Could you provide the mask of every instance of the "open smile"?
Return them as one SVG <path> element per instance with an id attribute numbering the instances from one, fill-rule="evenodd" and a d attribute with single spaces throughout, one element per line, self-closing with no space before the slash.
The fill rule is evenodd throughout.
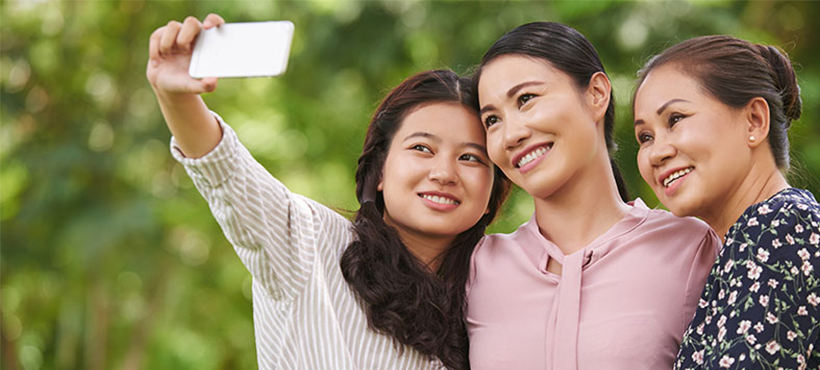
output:
<path id="1" fill-rule="evenodd" d="M 514 157 L 512 162 L 515 168 L 518 168 L 525 171 L 534 166 L 538 161 L 546 156 L 553 147 L 554 143 L 550 142 L 548 143 L 537 144 L 523 151 Z"/>
<path id="2" fill-rule="evenodd" d="M 418 196 L 425 200 L 429 202 L 437 205 L 448 206 L 457 206 L 461 203 L 458 199 L 451 195 L 446 193 L 436 192 L 425 192 L 423 193 L 419 193 Z"/>
<path id="3" fill-rule="evenodd" d="M 674 183 L 688 174 L 694 170 L 694 167 L 689 167 L 680 169 L 668 172 L 659 178 L 659 182 L 666 188 L 668 188 L 674 184 Z"/>

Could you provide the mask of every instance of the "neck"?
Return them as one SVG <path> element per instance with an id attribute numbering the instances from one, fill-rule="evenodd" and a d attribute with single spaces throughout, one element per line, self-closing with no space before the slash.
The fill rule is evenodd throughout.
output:
<path id="1" fill-rule="evenodd" d="M 789 187 L 786 180 L 773 163 L 769 165 L 759 165 L 760 161 L 754 161 L 752 168 L 748 174 L 727 198 L 726 202 L 721 202 L 701 216 L 723 240 L 729 229 L 750 205 L 764 201 L 780 191 Z"/>
<path id="2" fill-rule="evenodd" d="M 407 248 L 431 273 L 435 273 L 438 269 L 441 263 L 441 259 L 455 238 L 455 236 L 449 236 L 427 235 L 410 231 L 391 225 L 396 229 L 402 242 Z M 392 223 L 388 222 L 389 226 Z"/>
<path id="3" fill-rule="evenodd" d="M 590 169 L 580 176 L 576 176 L 554 193 L 546 198 L 535 198 L 535 211 L 537 224 L 542 235 L 555 244 L 566 254 L 571 254 L 582 249 L 608 230 L 629 212 L 629 207 L 621 200 L 614 177 L 607 156 L 605 164 Z"/>

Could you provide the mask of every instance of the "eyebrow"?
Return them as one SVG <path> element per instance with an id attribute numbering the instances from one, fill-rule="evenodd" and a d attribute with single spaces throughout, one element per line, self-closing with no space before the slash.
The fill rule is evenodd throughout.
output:
<path id="1" fill-rule="evenodd" d="M 404 141 L 406 141 L 413 138 L 420 137 L 429 139 L 437 143 L 441 143 L 441 139 L 437 136 L 430 133 L 422 132 L 415 132 L 405 137 Z M 482 152 L 482 153 L 486 153 L 487 151 L 485 146 L 477 143 L 471 142 L 462 142 L 459 147 L 470 147 L 478 150 Z"/>
<path id="2" fill-rule="evenodd" d="M 656 112 L 657 115 L 661 115 L 662 112 L 670 105 L 674 103 L 680 102 L 684 102 L 688 103 L 689 101 L 682 99 L 673 99 L 660 106 Z"/>
<path id="3" fill-rule="evenodd" d="M 439 142 L 441 141 L 441 139 L 435 135 L 429 133 L 423 132 L 416 132 L 407 136 L 403 141 L 407 141 L 408 140 L 416 137 L 420 137 L 427 138 L 434 141 Z"/>
<path id="4" fill-rule="evenodd" d="M 508 90 L 507 95 L 508 98 L 513 97 L 517 92 L 525 87 L 544 84 L 543 82 L 537 81 L 527 81 L 529 82 L 524 82 L 517 85 Z"/>
<path id="5" fill-rule="evenodd" d="M 517 92 L 526 87 L 537 85 L 543 85 L 545 82 L 537 81 L 526 81 L 514 86 L 507 91 L 506 96 L 509 98 L 513 97 Z M 488 105 L 481 108 L 478 115 L 481 115 L 487 111 L 496 109 L 493 105 Z"/>
<path id="6" fill-rule="evenodd" d="M 668 101 L 659 107 L 656 112 L 656 115 L 661 115 L 665 109 L 667 109 L 669 105 L 676 103 L 681 102 L 689 103 L 689 101 L 682 99 L 673 99 Z M 636 126 L 646 123 L 644 121 L 639 119 L 639 120 L 634 121 L 633 127 Z"/>
<path id="7" fill-rule="evenodd" d="M 464 142 L 460 145 L 463 147 L 471 147 L 480 151 L 483 153 L 487 153 L 486 147 L 482 145 L 476 143 L 468 142 Z"/>

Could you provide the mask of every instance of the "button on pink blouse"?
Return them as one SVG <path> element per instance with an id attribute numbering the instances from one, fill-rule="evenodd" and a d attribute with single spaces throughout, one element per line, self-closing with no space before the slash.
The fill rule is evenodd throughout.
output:
<path id="1" fill-rule="evenodd" d="M 638 198 L 627 216 L 582 250 L 566 256 L 540 233 L 534 217 L 513 233 L 489 235 L 476 247 L 473 256 L 471 277 L 468 283 L 466 319 L 470 338 L 470 362 L 473 370 L 493 369 L 610 370 L 671 369 L 683 333 L 692 316 L 720 243 L 714 232 L 703 222 L 693 218 L 678 218 L 665 211 L 650 209 Z M 545 270 L 550 257 L 562 264 L 562 276 Z"/>

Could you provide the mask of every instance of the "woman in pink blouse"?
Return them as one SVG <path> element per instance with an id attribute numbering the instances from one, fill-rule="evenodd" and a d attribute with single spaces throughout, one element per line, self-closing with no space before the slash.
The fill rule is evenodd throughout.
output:
<path id="1" fill-rule="evenodd" d="M 649 209 L 640 199 L 629 202 L 620 174 L 610 156 L 615 146 L 612 139 L 614 111 L 610 82 L 595 50 L 585 37 L 572 28 L 557 23 L 540 22 L 519 26 L 499 39 L 484 56 L 475 78 L 490 157 L 511 180 L 534 197 L 535 212 L 531 220 L 509 235 L 489 235 L 475 249 L 467 299 L 466 319 L 470 338 L 471 369 L 596 369 L 670 369 L 685 329 L 692 316 L 720 241 L 706 224 L 693 218 L 678 218 L 665 211 Z"/>

